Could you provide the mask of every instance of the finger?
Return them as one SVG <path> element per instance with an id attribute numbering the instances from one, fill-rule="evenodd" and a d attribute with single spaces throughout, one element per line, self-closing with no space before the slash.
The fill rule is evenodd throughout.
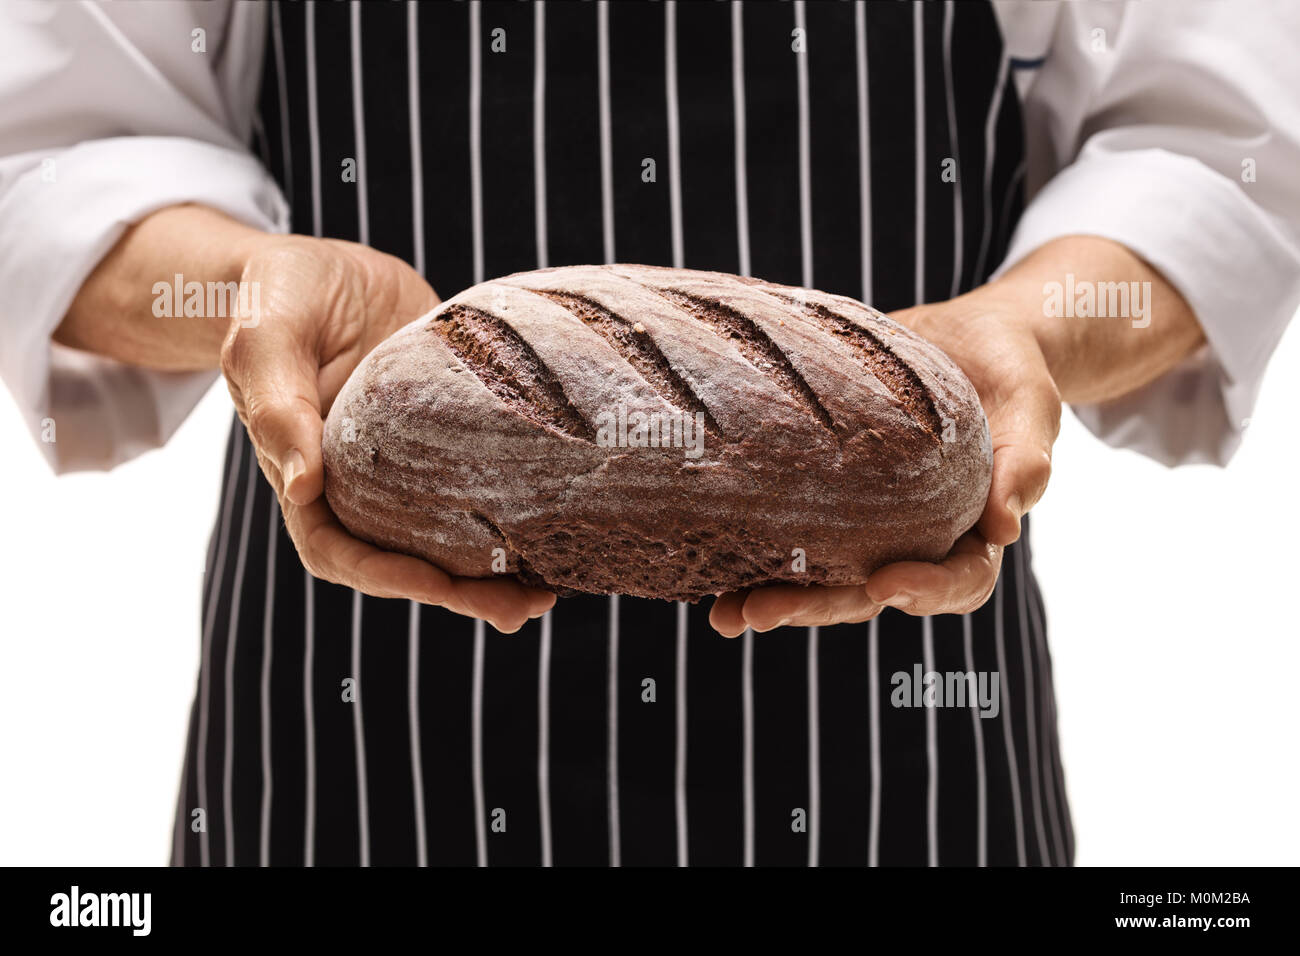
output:
<path id="1" fill-rule="evenodd" d="M 1051 475 L 1051 449 L 1059 432 L 1061 405 L 1055 387 L 1048 381 L 1040 385 L 1019 387 L 1012 398 L 995 405 L 989 419 L 994 455 L 992 483 L 984 511 L 978 523 L 979 530 L 989 542 L 1003 546 L 1013 543 L 1020 536 L 1020 519 L 1042 498 Z"/>
<path id="2" fill-rule="evenodd" d="M 506 578 L 488 579 L 453 578 L 452 583 L 457 605 L 469 608 L 469 616 L 486 620 L 502 633 L 516 633 L 528 620 L 539 617 L 555 605 L 556 594 L 528 587 L 513 579 Z"/>
<path id="3" fill-rule="evenodd" d="M 745 631 L 747 626 L 742 610 L 746 598 L 750 592 L 746 590 L 740 590 L 719 595 L 710 611 L 709 623 L 716 631 L 725 637 L 732 638 L 737 637 Z"/>
<path id="4" fill-rule="evenodd" d="M 303 341 L 291 320 L 266 319 L 249 328 L 234 322 L 222 348 L 221 364 L 235 402 L 253 443 L 273 468 L 272 484 L 292 502 L 301 506 L 318 498 L 323 490 L 323 467 L 321 453 L 322 422 L 317 384 L 318 365 L 310 343 Z"/>
<path id="5" fill-rule="evenodd" d="M 1004 549 L 987 541 L 973 531 L 961 537 L 943 562 L 898 562 L 879 569 L 868 578 L 865 590 L 875 603 L 897 608 L 915 616 L 947 613 L 967 613 L 981 606 L 994 590 Z"/>
<path id="6" fill-rule="evenodd" d="M 554 595 L 509 579 L 476 580 L 451 577 L 434 565 L 414 557 L 381 550 L 349 535 L 321 498 L 305 506 L 284 504 L 286 523 L 307 570 L 317 577 L 378 597 L 410 599 L 441 606 L 468 617 L 481 617 L 503 632 L 517 630 L 531 617 L 540 615 L 554 603 Z"/>
<path id="7" fill-rule="evenodd" d="M 754 630 L 762 632 L 781 626 L 827 626 L 839 623 L 859 623 L 870 619 L 880 612 L 881 606 L 871 599 L 863 586 L 811 586 L 777 585 L 753 590 L 744 604 L 742 612 L 745 620 Z"/>

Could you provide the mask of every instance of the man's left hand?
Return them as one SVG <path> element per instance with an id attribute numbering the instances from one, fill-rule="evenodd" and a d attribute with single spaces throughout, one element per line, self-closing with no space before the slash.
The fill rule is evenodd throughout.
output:
<path id="1" fill-rule="evenodd" d="M 996 282 L 949 301 L 906 309 L 890 316 L 943 349 L 964 371 L 976 389 L 989 423 L 994 455 L 992 483 L 985 508 L 975 527 L 960 537 L 942 562 L 904 561 L 880 567 L 862 585 L 837 587 L 782 585 L 720 594 L 711 611 L 710 622 L 722 635 L 735 638 L 749 628 L 762 632 L 781 626 L 819 626 L 867 621 L 889 606 L 916 615 L 969 612 L 981 606 L 994 591 L 1004 547 L 1019 539 L 1021 519 L 1045 492 L 1051 469 L 1051 450 L 1059 430 L 1062 402 L 1030 322 L 1024 318 L 1024 305 Z"/>

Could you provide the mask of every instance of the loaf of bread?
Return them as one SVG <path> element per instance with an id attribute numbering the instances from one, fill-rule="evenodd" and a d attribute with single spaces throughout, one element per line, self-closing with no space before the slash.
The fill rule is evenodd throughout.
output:
<path id="1" fill-rule="evenodd" d="M 705 595 L 775 583 L 844 585 L 860 583 L 885 562 L 940 559 L 980 515 L 990 486 L 992 453 L 987 424 L 973 386 L 939 348 L 856 300 L 727 274 L 631 265 L 560 267 L 513 275 L 471 287 L 382 342 L 354 371 L 328 413 L 323 442 L 327 501 L 350 532 L 385 549 L 419 556 L 453 574 L 474 577 L 508 574 L 563 594 L 582 591 L 694 601 Z"/>

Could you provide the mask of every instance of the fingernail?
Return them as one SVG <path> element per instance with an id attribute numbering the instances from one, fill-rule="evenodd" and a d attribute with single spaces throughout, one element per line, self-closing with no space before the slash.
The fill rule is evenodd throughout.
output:
<path id="1" fill-rule="evenodd" d="M 902 609 L 913 604 L 913 596 L 904 592 L 899 592 L 879 603 L 884 605 Z"/>
<path id="2" fill-rule="evenodd" d="M 1013 494 L 1007 498 L 1007 508 L 1018 518 L 1023 515 L 1022 503 L 1020 496 L 1016 494 Z"/>
<path id="3" fill-rule="evenodd" d="M 283 458 L 281 464 L 281 470 L 286 492 L 292 484 L 295 478 L 305 472 L 305 460 L 300 452 L 296 449 L 291 449 Z"/>

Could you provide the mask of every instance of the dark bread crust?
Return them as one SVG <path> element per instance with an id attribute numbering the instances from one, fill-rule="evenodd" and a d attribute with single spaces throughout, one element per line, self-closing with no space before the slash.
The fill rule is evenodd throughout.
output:
<path id="1" fill-rule="evenodd" d="M 992 454 L 988 428 L 974 388 L 940 349 L 854 299 L 717 273 L 618 264 L 568 267 L 516 274 L 468 289 L 378 345 L 352 374 L 328 414 L 323 442 L 327 501 L 350 532 L 387 549 L 417 555 L 458 576 L 492 577 L 495 548 L 504 553 L 506 573 L 562 593 L 577 591 L 687 600 L 725 591 L 773 583 L 859 584 L 878 566 L 901 559 L 938 560 L 979 517 L 990 487 Z M 703 453 L 693 458 L 680 447 L 608 447 L 601 444 L 601 426 L 620 406 L 670 421 L 685 414 L 704 423 Z M 795 548 L 806 554 L 806 569 L 798 569 Z"/>

